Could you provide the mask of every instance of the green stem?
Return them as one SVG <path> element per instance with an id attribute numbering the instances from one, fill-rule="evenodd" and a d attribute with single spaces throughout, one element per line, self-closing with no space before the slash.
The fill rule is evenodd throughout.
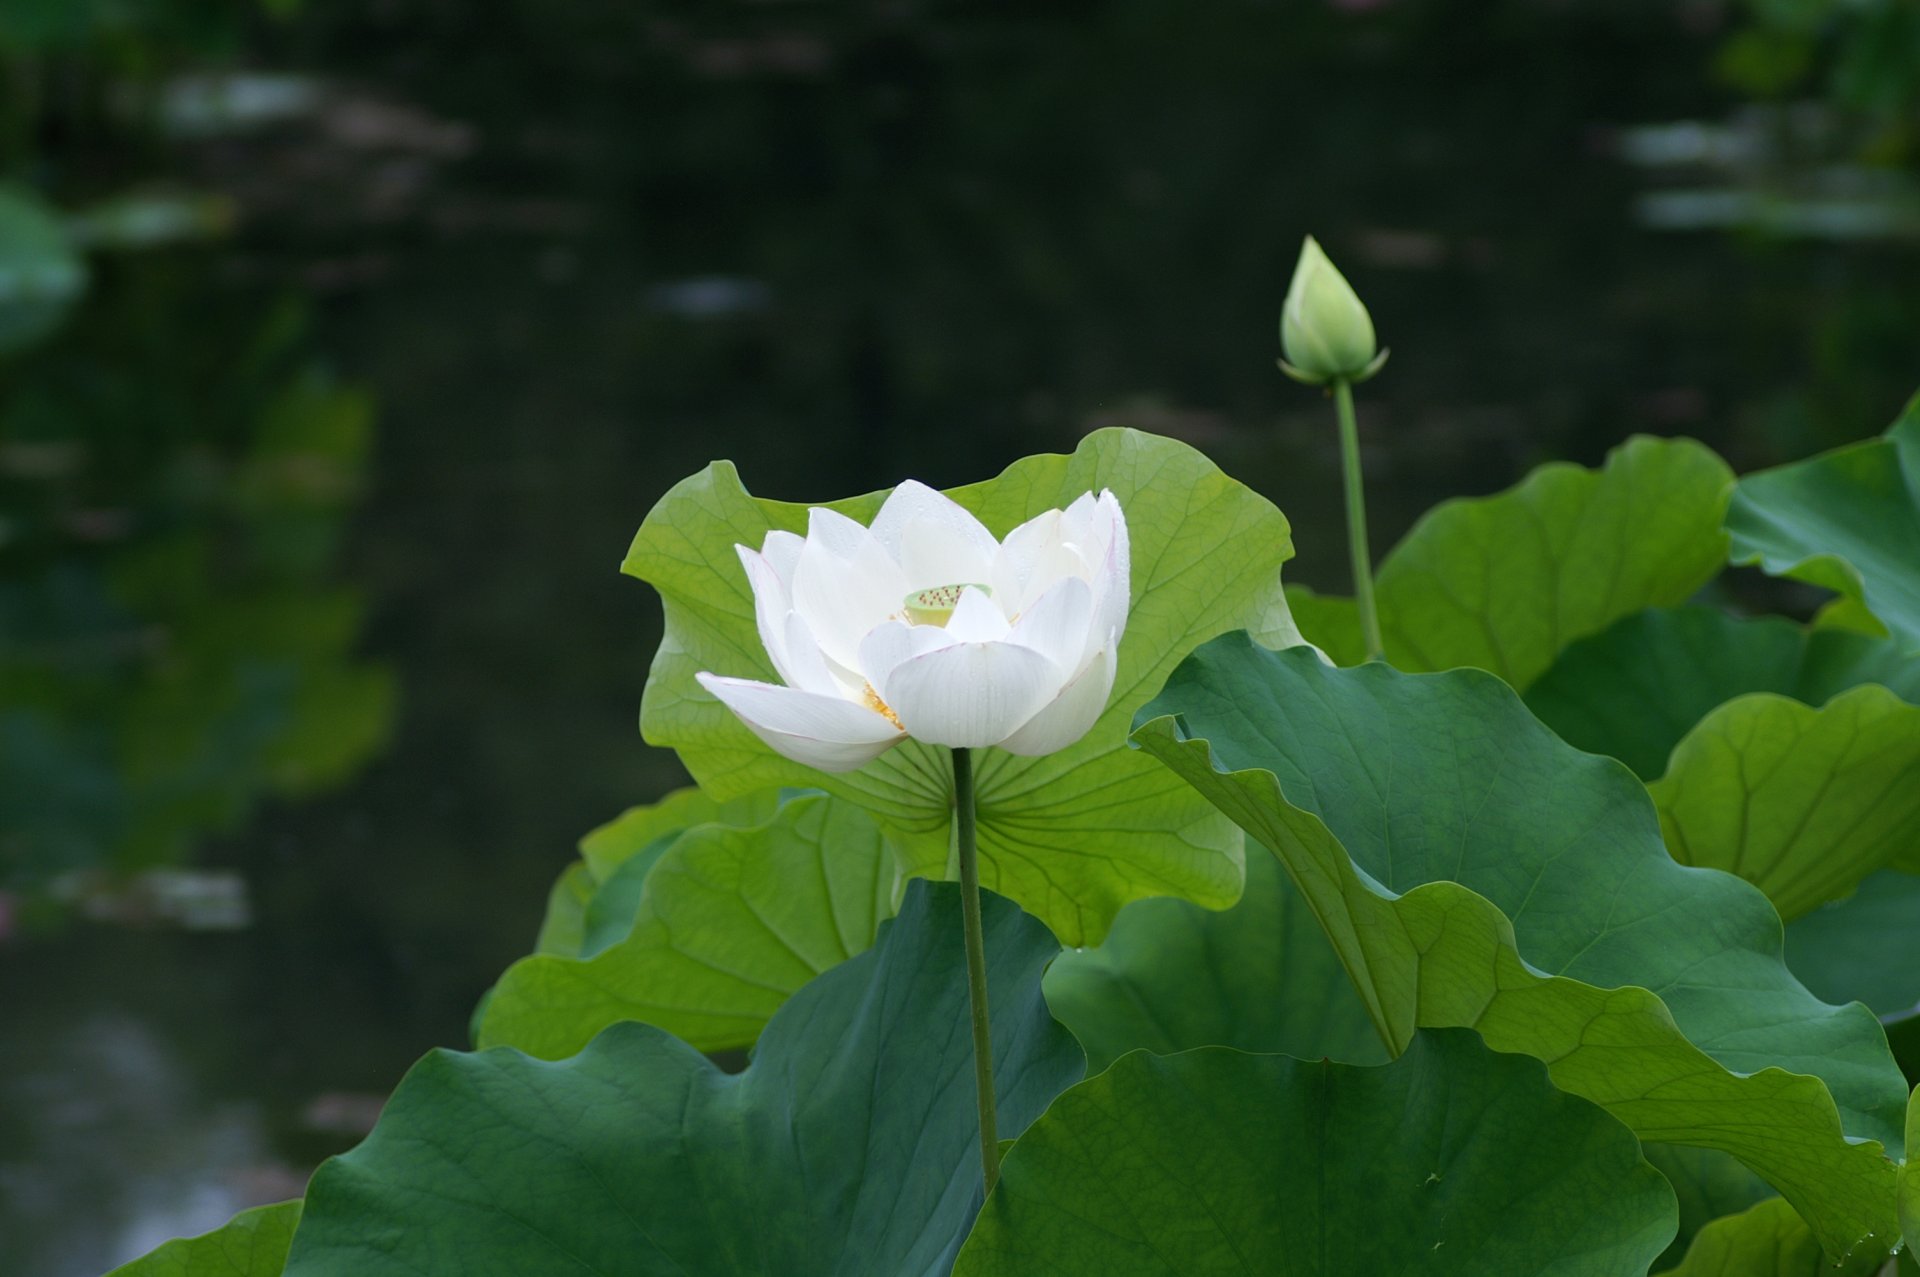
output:
<path id="1" fill-rule="evenodd" d="M 996 1127 L 991 1038 L 977 856 L 974 787 L 971 756 L 966 748 L 954 748 L 952 754 L 955 789 L 955 828 L 961 889 L 983 1172 L 986 1191 L 992 1193 L 999 1175 L 999 1145 Z"/>
<path id="2" fill-rule="evenodd" d="M 1369 660 L 1383 659 L 1384 650 L 1374 596 L 1370 553 L 1368 547 L 1363 485 L 1355 412 L 1350 382 L 1342 378 L 1334 381 L 1333 385 L 1339 420 L 1346 510 L 1354 592 Z"/>

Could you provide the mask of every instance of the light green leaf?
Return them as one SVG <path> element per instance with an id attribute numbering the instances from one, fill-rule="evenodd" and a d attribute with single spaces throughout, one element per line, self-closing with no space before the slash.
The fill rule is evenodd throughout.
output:
<path id="1" fill-rule="evenodd" d="M 584 862 L 575 862 L 564 869 L 549 891 L 546 909 L 536 941 L 535 952 L 568 956 L 578 955 L 584 942 L 587 906 L 595 893 L 595 883 Z"/>
<path id="2" fill-rule="evenodd" d="M 1920 937 L 1920 875 L 1887 870 L 1867 878 L 1851 898 L 1819 908 L 1793 921 L 1786 929 L 1786 951 L 1789 967 L 1820 998 L 1833 1002 L 1859 1000 L 1884 1017 L 1920 1006 L 1920 953 L 1916 952 L 1915 937 Z"/>
<path id="3" fill-rule="evenodd" d="M 1150 900 L 1127 905 L 1100 947 L 1063 954 L 1046 975 L 1045 991 L 1054 1015 L 1074 1033 L 1089 1056 L 1089 1070 L 1099 1071 L 1130 1050 L 1141 1048 L 1164 1054 L 1213 1045 L 1370 1065 L 1387 1059 L 1385 1047 L 1302 895 L 1288 884 L 1277 860 L 1261 851 L 1248 859 L 1246 892 L 1232 908 L 1218 913 L 1184 901 Z"/>
<path id="4" fill-rule="evenodd" d="M 1898 1212 L 1904 1236 L 1910 1246 L 1920 1246 L 1920 1160 L 1910 1158 L 1900 1173 L 1898 1192 Z M 1906 1121 L 1906 1134 L 1909 1148 L 1920 1148 L 1920 1088 L 1916 1088 L 1910 1098 Z"/>
<path id="5" fill-rule="evenodd" d="M 86 289 L 89 273 L 84 259 L 77 253 L 56 211 L 32 190 L 17 186 L 0 186 L 0 355 L 21 349 L 52 333 Z"/>
<path id="6" fill-rule="evenodd" d="M 891 914 L 900 879 L 896 858 L 878 829 L 854 804 L 817 793 L 788 800 L 765 824 L 743 829 L 717 823 L 701 825 L 675 837 L 647 874 L 628 932 L 609 946 L 576 959 L 555 953 L 536 954 L 513 965 L 496 985 L 481 1021 L 479 1046 L 509 1045 L 554 1060 L 578 1052 L 604 1028 L 625 1019 L 654 1024 L 707 1051 L 749 1046 L 784 1000 L 818 974 L 867 948 L 880 922 Z"/>
<path id="7" fill-rule="evenodd" d="M 772 1018 L 746 1071 L 726 1076 L 685 1044 L 648 1025 L 615 1024 L 578 1056 L 552 1064 L 508 1050 L 430 1053 L 402 1082 L 367 1141 L 314 1174 L 287 1277 L 418 1277 L 422 1274 L 616 1273 L 626 1277 L 788 1273 L 835 1277 L 944 1275 L 982 1199 L 958 888 L 918 882 L 872 949 L 811 982 Z M 1059 946 L 1041 924 L 991 895 L 984 908 L 1001 1133 L 1014 1138 L 1083 1072 L 1082 1053 L 1046 1013 L 1039 980 Z"/>
<path id="8" fill-rule="evenodd" d="M 1733 561 L 1819 585 L 1861 602 L 1909 651 L 1920 646 L 1920 395 L 1916 397 L 1882 438 L 1837 449 L 1798 463 L 1742 477 L 1726 515 Z"/>
<path id="9" fill-rule="evenodd" d="M 1599 634 L 1574 642 L 1525 694 L 1527 706 L 1561 738 L 1583 750 L 1617 757 L 1647 781 L 1665 774 L 1673 747 L 1717 706 L 1745 693 L 1770 692 L 1819 707 L 1844 690 L 1868 683 L 1883 684 L 1909 702 L 1920 704 L 1920 662 L 1904 657 L 1895 643 L 1841 630 L 1805 628 L 1780 618 L 1741 619 L 1707 606 L 1648 610 L 1629 615 Z"/>
<path id="10" fill-rule="evenodd" d="M 1203 647 L 1177 671 L 1134 738 L 1276 852 L 1324 927 L 1384 1038 L 1404 1045 L 1417 1027 L 1473 1026 L 1495 1047 L 1548 1060 L 1557 1086 L 1600 1103 L 1646 1140 L 1720 1149 L 1737 1157 L 1804 1210 L 1834 1255 L 1891 1239 L 1892 1166 L 1877 1141 L 1898 1148 L 1902 1085 L 1878 1025 L 1863 1007 L 1831 1008 L 1810 997 L 1781 965 L 1780 923 L 1762 895 L 1734 877 L 1677 867 L 1665 851 L 1646 791 L 1619 764 L 1570 749 L 1537 724 L 1506 685 L 1475 672 L 1410 677 L 1378 664 L 1337 671 L 1304 652 L 1271 653 L 1233 635 Z"/>
<path id="11" fill-rule="evenodd" d="M 301 1216 L 302 1202 L 296 1200 L 244 1211 L 216 1230 L 196 1237 L 170 1241 L 145 1256 L 113 1270 L 107 1277 L 280 1277 L 295 1228 Z"/>
<path id="12" fill-rule="evenodd" d="M 1636 436 L 1610 453 L 1601 471 L 1556 462 L 1536 469 L 1516 486 L 1490 497 L 1450 500 L 1430 510 L 1386 557 L 1376 573 L 1376 595 L 1387 659 L 1397 668 L 1419 672 L 1471 666 L 1486 669 L 1523 690 L 1572 642 L 1642 608 L 1681 603 L 1720 571 L 1728 544 L 1720 526 L 1734 477 L 1718 456 L 1694 441 Z M 1303 635 L 1344 663 L 1358 663 L 1357 620 L 1343 601 L 1290 596 Z"/>
<path id="13" fill-rule="evenodd" d="M 998 478 L 950 492 L 1000 537 L 1026 519 L 1101 487 L 1113 489 L 1125 512 L 1132 544 L 1133 599 L 1112 702 L 1090 734 L 1072 748 L 1040 759 L 987 750 L 976 764 L 982 882 L 1039 915 L 1068 944 L 1096 943 L 1123 903 L 1147 896 L 1174 895 L 1221 907 L 1238 898 L 1243 876 L 1240 834 L 1162 768 L 1125 746 L 1132 715 L 1185 653 L 1204 639 L 1240 627 L 1270 629 L 1283 604 L 1278 568 L 1292 553 L 1288 524 L 1278 510 L 1183 444 L 1126 430 L 1104 430 L 1088 436 L 1072 456 L 1044 455 L 1018 461 Z M 642 727 L 649 742 L 674 748 L 703 787 L 721 798 L 782 785 L 816 786 L 862 803 L 897 840 L 914 873 L 943 876 L 948 860 L 951 777 L 946 752 L 909 741 L 853 774 L 825 775 L 779 758 L 693 681 L 697 671 L 771 679 L 734 544 L 760 545 L 768 529 L 804 530 L 807 507 L 751 498 L 729 463 L 721 462 L 674 487 L 649 514 L 634 542 L 624 568 L 656 586 L 665 601 L 666 630 L 643 700 Z M 855 519 L 870 520 L 884 493 L 830 503 Z"/>
<path id="14" fill-rule="evenodd" d="M 1372 1069 L 1209 1047 L 1166 1058 L 1138 1052 L 1063 1094 L 1011 1151 L 1002 1179 L 955 1266 L 955 1277 L 1139 1277 L 1244 1274 L 1254 1277 L 1357 1277 L 1360 1273 L 1543 1277 L 1638 1277 L 1674 1232 L 1674 1197 L 1627 1131 L 1594 1105 L 1554 1090 L 1538 1061 L 1491 1052 L 1469 1032 L 1439 1031 L 1419 1034 L 1398 1061 Z"/>
<path id="15" fill-rule="evenodd" d="M 764 823 L 780 805 L 780 793 L 771 790 L 745 794 L 724 803 L 694 787 L 676 789 L 655 802 L 631 808 L 618 817 L 588 833 L 580 842 L 581 858 L 596 883 L 604 883 L 628 860 L 655 845 L 659 839 L 702 824 L 719 823 L 742 826 Z"/>
<path id="16" fill-rule="evenodd" d="M 1714 1221 L 1701 1230 L 1679 1265 L 1666 1271 L 1661 1277 L 1864 1277 L 1879 1267 L 1883 1256 L 1863 1252 L 1861 1257 L 1840 1267 L 1828 1264 L 1812 1231 L 1785 1200 L 1773 1197 L 1737 1214 Z"/>
<path id="17" fill-rule="evenodd" d="M 1849 895 L 1866 876 L 1920 849 L 1920 710 L 1880 686 L 1866 685 L 1840 694 L 1819 710 L 1768 692 L 1737 697 L 1711 712 L 1674 750 L 1667 774 L 1650 786 L 1668 848 L 1679 863 L 1728 870 L 1761 888 L 1784 919 L 1791 920 L 1822 904 Z"/>
<path id="18" fill-rule="evenodd" d="M 779 806 L 781 795 L 774 791 L 752 794 L 723 804 L 692 787 L 675 790 L 655 802 L 631 808 L 617 818 L 589 832 L 579 844 L 582 859 L 564 869 L 551 890 L 534 952 L 573 958 L 591 956 L 623 937 L 631 928 L 647 873 L 679 834 L 696 825 L 711 823 L 747 826 L 765 823 Z"/>

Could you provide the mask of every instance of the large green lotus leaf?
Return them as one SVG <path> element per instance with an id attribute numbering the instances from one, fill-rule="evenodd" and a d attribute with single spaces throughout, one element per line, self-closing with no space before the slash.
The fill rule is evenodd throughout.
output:
<path id="1" fill-rule="evenodd" d="M 1882 1256 L 1867 1252 L 1840 1267 L 1828 1263 L 1814 1234 L 1783 1198 L 1770 1198 L 1738 1214 L 1715 1220 L 1700 1231 L 1677 1266 L 1664 1270 L 1662 1277 L 1863 1277 L 1881 1267 Z"/>
<path id="2" fill-rule="evenodd" d="M 535 952 L 577 957 L 584 943 L 587 908 L 595 894 L 596 884 L 584 863 L 576 861 L 565 868 L 549 890 L 546 906 L 535 944 Z"/>
<path id="3" fill-rule="evenodd" d="M 1678 866 L 1666 853 L 1647 793 L 1623 766 L 1567 747 L 1531 717 L 1505 684 L 1474 671 L 1411 677 L 1378 663 L 1343 671 L 1303 651 L 1275 653 L 1232 635 L 1203 647 L 1178 670 L 1134 737 L 1278 855 L 1324 927 L 1384 1039 L 1404 1045 L 1417 1027 L 1476 1027 L 1496 1050 L 1526 1052 L 1548 1062 L 1558 1086 L 1602 1104 L 1646 1140 L 1720 1149 L 1735 1156 L 1801 1207 L 1835 1255 L 1891 1238 L 1892 1165 L 1880 1145 L 1899 1146 L 1903 1086 L 1878 1025 L 1864 1007 L 1831 1008 L 1807 994 L 1782 965 L 1780 921 L 1758 890 L 1728 875 Z"/>
<path id="4" fill-rule="evenodd" d="M 1819 709 L 1768 692 L 1740 696 L 1715 709 L 1675 747 L 1667 774 L 1649 786 L 1669 850 L 1678 862 L 1732 872 L 1761 888 L 1784 919 L 1791 920 L 1822 904 L 1851 894 L 1864 877 L 1904 857 L 1920 854 L 1920 709 L 1879 686 L 1867 685 L 1844 692 Z"/>
<path id="5" fill-rule="evenodd" d="M 1819 997 L 1834 1002 L 1860 1000 L 1881 1016 L 1892 1016 L 1920 1005 L 1920 876 L 1886 869 L 1866 879 L 1851 898 L 1819 908 L 1793 921 L 1786 929 L 1786 957 L 1791 970 Z"/>
<path id="6" fill-rule="evenodd" d="M 1026 519 L 1105 486 L 1123 503 L 1132 545 L 1133 599 L 1111 704 L 1086 739 L 1044 759 L 986 750 L 976 764 L 982 882 L 1042 917 L 1067 944 L 1096 944 L 1123 903 L 1146 896 L 1175 895 L 1222 907 L 1239 897 L 1243 876 L 1240 834 L 1180 782 L 1125 744 L 1132 715 L 1188 650 L 1221 632 L 1242 627 L 1272 629 L 1284 608 L 1278 568 L 1293 552 L 1287 522 L 1278 510 L 1183 444 L 1126 430 L 1104 430 L 1088 436 L 1071 456 L 1043 455 L 1018 461 L 998 478 L 950 492 L 1000 537 Z M 720 798 L 781 785 L 818 786 L 864 804 L 900 842 L 914 873 L 943 876 L 948 861 L 951 778 L 947 753 L 909 741 L 853 774 L 827 775 L 790 763 L 767 748 L 693 680 L 697 671 L 771 679 L 774 672 L 758 641 L 749 591 L 733 545 L 759 545 L 769 528 L 804 531 L 807 506 L 754 499 L 744 490 L 731 464 L 720 462 L 679 484 L 647 515 L 624 566 L 659 589 L 665 604 L 666 632 L 642 701 L 642 728 L 650 742 L 675 748 L 701 785 Z M 868 522 L 885 495 L 875 492 L 831 507 Z"/>
<path id="7" fill-rule="evenodd" d="M 1910 1159 L 1900 1172 L 1898 1191 L 1898 1213 L 1905 1238 L 1910 1247 L 1920 1247 L 1920 1159 Z M 1920 1146 L 1920 1088 L 1916 1088 L 1910 1097 L 1906 1123 L 1906 1135 L 1910 1147 Z"/>
<path id="8" fill-rule="evenodd" d="M 1819 707 L 1842 691 L 1867 683 L 1884 685 L 1911 703 L 1920 703 L 1920 662 L 1906 657 L 1892 641 L 1837 629 L 1808 629 L 1781 618 L 1741 619 L 1707 606 L 1647 610 L 1628 616 L 1601 633 L 1573 643 L 1525 695 L 1528 707 L 1564 740 L 1586 751 L 1617 757 L 1647 781 L 1665 774 L 1673 747 L 1717 706 L 1746 693 L 1769 692 Z"/>
<path id="9" fill-rule="evenodd" d="M 1182 900 L 1144 900 L 1125 907 L 1100 947 L 1064 953 L 1047 974 L 1045 992 L 1054 1014 L 1080 1041 L 1095 1072 L 1137 1047 L 1164 1054 L 1213 1045 L 1370 1065 L 1387 1059 L 1386 1049 L 1301 893 L 1288 884 L 1276 859 L 1263 853 L 1248 858 L 1246 889 L 1240 902 L 1225 911 L 1212 911 Z"/>
<path id="10" fill-rule="evenodd" d="M 1557 462 L 1538 468 L 1517 485 L 1494 496 L 1447 501 L 1425 514 L 1385 558 L 1376 573 L 1376 597 L 1387 660 L 1408 672 L 1478 666 L 1524 690 L 1572 642 L 1642 608 L 1681 603 L 1721 570 L 1728 545 L 1721 524 L 1734 477 L 1719 457 L 1695 441 L 1635 437 L 1611 452 L 1600 471 Z M 1349 601 L 1291 595 L 1302 634 L 1338 660 L 1358 654 L 1357 620 Z"/>
<path id="11" fill-rule="evenodd" d="M 1920 646 L 1920 399 L 1918 395 L 1882 438 L 1834 450 L 1798 463 L 1742 477 L 1726 516 L 1733 560 L 1830 588 L 1862 603 L 1909 651 Z"/>
<path id="12" fill-rule="evenodd" d="M 718 823 L 700 825 L 674 838 L 649 871 L 627 934 L 608 946 L 579 959 L 553 953 L 536 954 L 514 964 L 495 986 L 481 1021 L 478 1046 L 511 1046 L 548 1060 L 573 1055 L 609 1025 L 628 1019 L 657 1025 L 707 1052 L 751 1045 L 773 1013 L 802 985 L 868 947 L 880 922 L 891 914 L 900 880 L 896 857 L 874 823 L 853 803 L 821 793 L 789 799 L 765 824 L 744 828 Z"/>
<path id="13" fill-rule="evenodd" d="M 1538 1061 L 1490 1052 L 1471 1032 L 1445 1030 L 1419 1034 L 1394 1063 L 1370 1068 L 1209 1047 L 1168 1057 L 1136 1052 L 1062 1095 L 1007 1156 L 1001 1181 L 955 1265 L 955 1277 L 1136 1277 L 1246 1274 L 1250 1277 L 1355 1277 L 1361 1273 L 1545 1277 L 1640 1277 L 1674 1232 L 1674 1196 L 1628 1132 L 1598 1107 L 1554 1089 Z"/>
<path id="14" fill-rule="evenodd" d="M 658 845 L 660 840 L 701 824 L 753 825 L 766 821 L 780 805 L 781 795 L 773 790 L 741 795 L 724 802 L 692 786 L 672 791 L 653 803 L 636 806 L 584 836 L 580 843 L 581 858 L 596 882 L 603 883 L 631 859 Z"/>
<path id="15" fill-rule="evenodd" d="M 820 1275 L 944 1275 L 982 1197 L 959 894 L 955 885 L 916 882 L 872 949 L 811 982 L 772 1018 L 746 1071 L 728 1076 L 685 1044 L 649 1025 L 615 1024 L 576 1057 L 549 1063 L 509 1050 L 430 1053 L 402 1082 L 368 1140 L 315 1173 L 287 1271 L 289 1277 L 417 1277 L 424 1274 Z M 1040 923 L 991 895 L 983 902 L 1001 1135 L 1015 1137 L 1084 1071 L 1081 1051 L 1047 1013 L 1039 981 L 1060 946 Z"/>
<path id="16" fill-rule="evenodd" d="M 244 1211 L 216 1230 L 199 1236 L 169 1241 L 148 1254 L 114 1270 L 107 1277 L 280 1277 L 295 1228 L 300 1218 L 302 1203 L 296 1200 Z"/>
<path id="17" fill-rule="evenodd" d="M 679 834 L 696 825 L 716 822 L 740 826 L 764 823 L 777 809 L 781 795 L 774 791 L 750 794 L 723 804 L 692 787 L 675 790 L 655 802 L 631 808 L 613 820 L 589 832 L 580 842 L 581 859 L 566 867 L 552 886 L 534 952 L 572 957 L 590 956 L 618 940 L 630 929 L 647 873 Z"/>

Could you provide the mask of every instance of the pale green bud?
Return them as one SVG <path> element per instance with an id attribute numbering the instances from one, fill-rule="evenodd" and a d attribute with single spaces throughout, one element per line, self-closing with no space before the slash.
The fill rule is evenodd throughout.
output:
<path id="1" fill-rule="evenodd" d="M 1355 384 L 1372 376 L 1385 361 L 1386 351 L 1378 351 L 1373 325 L 1367 309 L 1312 236 L 1306 236 L 1284 304 L 1280 328 L 1284 358 L 1279 362 L 1283 372 L 1310 385 L 1342 379 Z"/>

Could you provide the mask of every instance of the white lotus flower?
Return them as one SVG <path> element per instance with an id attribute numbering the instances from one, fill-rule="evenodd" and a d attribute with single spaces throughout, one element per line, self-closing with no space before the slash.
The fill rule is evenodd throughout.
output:
<path id="1" fill-rule="evenodd" d="M 774 750 L 794 760 L 829 772 L 857 769 L 906 738 L 957 749 L 996 746 L 1024 756 L 1057 752 L 1084 736 L 1107 705 L 1130 600 L 1129 538 L 1122 510 L 1109 490 L 1023 523 L 999 543 L 973 515 L 939 492 L 911 480 L 893 490 L 869 528 L 831 510 L 812 508 L 806 537 L 771 531 L 759 550 L 736 546 L 753 592 L 760 639 L 785 686 L 700 672 L 696 678 Z"/>

